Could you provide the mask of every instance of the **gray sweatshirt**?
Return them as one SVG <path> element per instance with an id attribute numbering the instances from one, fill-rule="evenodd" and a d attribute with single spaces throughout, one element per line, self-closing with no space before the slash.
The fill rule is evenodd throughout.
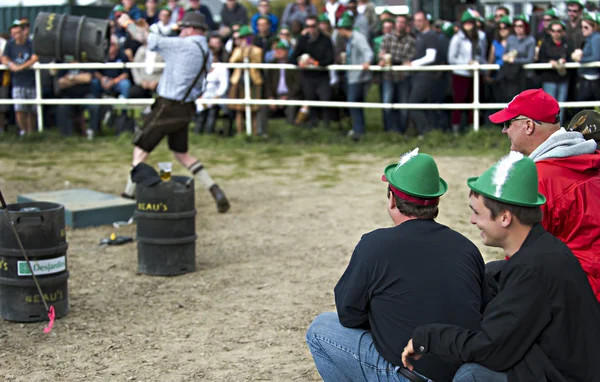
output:
<path id="1" fill-rule="evenodd" d="M 550 136 L 549 138 L 534 150 L 529 156 L 534 162 L 551 158 L 561 158 L 594 153 L 597 148 L 597 144 L 593 139 L 587 140 L 584 139 L 582 134 L 578 132 L 567 132 L 563 127 Z"/>
<path id="2" fill-rule="evenodd" d="M 348 57 L 348 61 L 350 65 L 361 65 L 366 62 L 370 63 L 373 58 L 373 52 L 367 40 L 364 35 L 357 31 L 353 31 L 352 36 L 348 44 L 349 44 L 350 53 Z M 354 71 L 347 71 L 347 81 L 351 84 L 371 81 L 372 75 L 370 70 Z"/>

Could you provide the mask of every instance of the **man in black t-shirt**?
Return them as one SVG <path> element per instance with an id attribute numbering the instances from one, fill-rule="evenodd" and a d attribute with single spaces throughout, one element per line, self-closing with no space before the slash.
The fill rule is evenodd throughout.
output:
<path id="1" fill-rule="evenodd" d="M 431 156 L 415 151 L 401 156 L 399 163 L 390 165 L 385 169 L 383 179 L 389 183 L 387 210 L 395 226 L 379 229 L 364 235 L 357 245 L 347 268 L 334 290 L 337 312 L 323 313 L 316 318 L 308 329 L 306 340 L 320 374 L 325 381 L 392 380 L 409 381 L 406 376 L 409 372 L 402 368 L 401 357 L 403 347 L 417 326 L 438 321 L 460 325 L 478 330 L 483 311 L 489 299 L 483 259 L 476 246 L 462 235 L 436 222 L 439 199 L 447 190 L 447 184 L 439 175 L 436 163 Z M 414 365 L 418 373 L 436 381 L 450 381 L 461 363 L 449 362 L 438 356 L 426 355 Z"/>
<path id="2" fill-rule="evenodd" d="M 418 66 L 433 65 L 436 61 L 438 45 L 436 32 L 432 30 L 430 24 L 432 16 L 421 11 L 416 13 L 413 18 L 415 28 L 418 32 L 416 36 L 416 44 L 415 59 L 407 64 L 409 66 Z M 411 80 L 411 92 L 408 102 L 417 104 L 424 103 L 429 103 L 431 100 L 431 93 L 436 81 L 436 73 L 429 71 L 415 72 Z M 411 110 L 409 114 L 415 125 L 421 138 L 425 132 L 430 130 L 431 123 L 428 120 L 427 115 L 425 110 Z"/>

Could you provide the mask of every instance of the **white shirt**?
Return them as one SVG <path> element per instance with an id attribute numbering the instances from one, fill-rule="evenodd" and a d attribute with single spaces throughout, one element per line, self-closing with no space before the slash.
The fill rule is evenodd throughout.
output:
<path id="1" fill-rule="evenodd" d="M 227 68 L 220 66 L 213 66 L 208 74 L 206 78 L 206 87 L 204 92 L 201 97 L 204 99 L 213 99 L 217 97 L 222 98 L 224 97 L 228 87 L 229 83 L 229 72 Z M 202 105 L 198 105 L 197 109 L 198 113 L 206 108 Z M 207 105 L 208 107 L 212 107 L 214 105 Z"/>

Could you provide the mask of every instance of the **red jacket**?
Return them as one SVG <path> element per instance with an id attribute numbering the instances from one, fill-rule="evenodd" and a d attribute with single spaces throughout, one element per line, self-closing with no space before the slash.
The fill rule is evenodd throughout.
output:
<path id="1" fill-rule="evenodd" d="M 563 158 L 554 158 L 536 161 L 539 177 L 539 192 L 546 196 L 548 202 L 542 206 L 543 216 L 543 225 L 546 230 L 565 242 L 579 260 L 588 277 L 589 281 L 596 296 L 600 302 L 600 154 L 600 150 L 594 153 Z"/>

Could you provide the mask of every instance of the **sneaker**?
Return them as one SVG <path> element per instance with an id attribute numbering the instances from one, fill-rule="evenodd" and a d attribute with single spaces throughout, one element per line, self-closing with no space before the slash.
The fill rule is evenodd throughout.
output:
<path id="1" fill-rule="evenodd" d="M 295 124 L 297 125 L 301 125 L 308 120 L 309 114 L 308 110 L 303 110 L 301 109 L 298 113 L 295 120 Z"/>
<path id="2" fill-rule="evenodd" d="M 86 135 L 88 140 L 93 140 L 94 136 L 94 131 L 91 129 L 87 129 L 86 131 Z"/>
<path id="3" fill-rule="evenodd" d="M 224 213 L 228 211 L 230 207 L 230 205 L 224 193 L 217 184 L 212 185 L 209 190 L 211 194 L 215 200 L 217 207 L 218 212 L 220 213 Z"/>

